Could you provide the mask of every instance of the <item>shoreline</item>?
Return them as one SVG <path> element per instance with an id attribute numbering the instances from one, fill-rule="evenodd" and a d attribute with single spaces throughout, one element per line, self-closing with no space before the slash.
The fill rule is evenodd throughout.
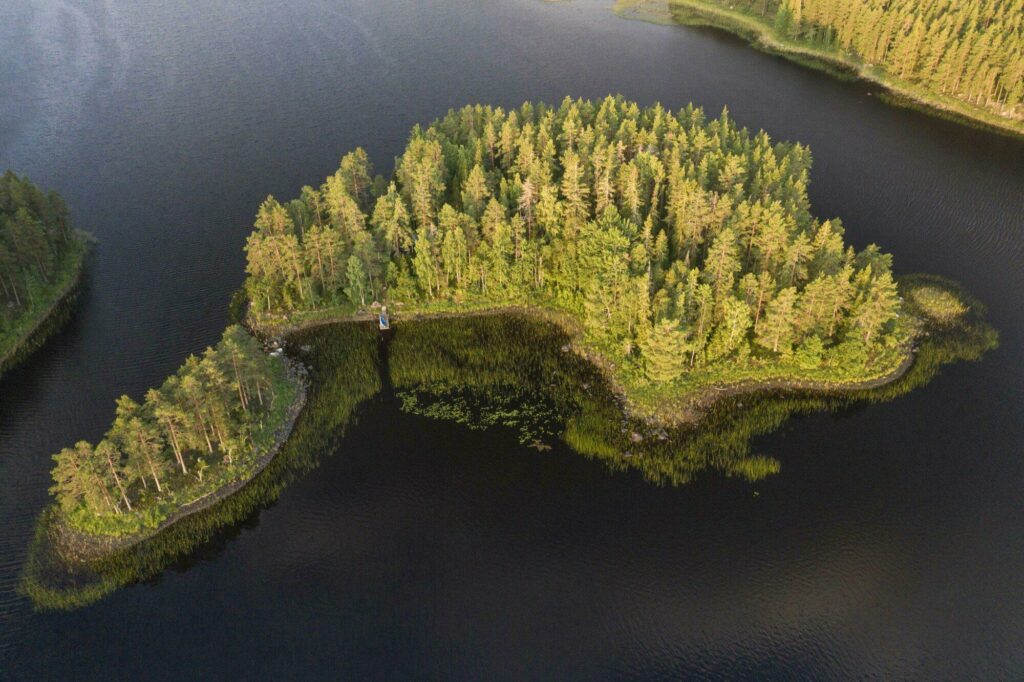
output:
<path id="1" fill-rule="evenodd" d="M 38 316 L 32 324 L 0 359 L 0 381 L 5 373 L 15 368 L 44 345 L 55 333 L 61 329 L 70 317 L 71 309 L 79 292 L 85 272 L 85 262 L 91 251 L 89 245 L 92 238 L 87 232 L 75 232 L 81 242 L 81 253 L 70 277 L 42 315 Z M 62 311 L 62 307 L 68 308 Z"/>
<path id="2" fill-rule="evenodd" d="M 611 9 L 616 16 L 664 25 L 704 27 L 727 32 L 744 40 L 752 47 L 768 54 L 781 56 L 803 66 L 824 72 L 834 77 L 863 81 L 879 88 L 881 97 L 890 105 L 916 110 L 938 118 L 1017 139 L 1024 139 L 1024 121 L 1014 122 L 950 97 L 948 101 L 936 96 L 914 90 L 839 54 L 779 39 L 774 33 L 772 27 L 753 16 L 707 4 L 699 0 L 617 0 Z M 673 5 L 693 13 L 695 21 L 678 20 L 672 11 Z"/>
<path id="3" fill-rule="evenodd" d="M 755 396 L 762 393 L 790 391 L 818 396 L 826 396 L 852 392 L 868 391 L 889 385 L 903 377 L 913 366 L 916 360 L 916 352 L 912 349 L 907 351 L 900 364 L 890 371 L 877 377 L 846 383 L 840 383 L 817 380 L 786 379 L 742 380 L 734 383 L 710 385 L 695 392 L 696 398 L 692 408 L 670 410 L 670 413 L 656 413 L 646 414 L 637 410 L 631 410 L 631 415 L 644 421 L 648 426 L 659 427 L 693 426 L 700 423 L 720 401 L 741 396 Z"/>
<path id="4" fill-rule="evenodd" d="M 209 508 L 226 499 L 246 486 L 272 462 L 290 437 L 296 422 L 305 407 L 308 395 L 309 385 L 304 366 L 294 361 L 289 361 L 289 372 L 298 383 L 298 391 L 287 411 L 287 419 L 276 429 L 274 442 L 268 450 L 257 459 L 254 468 L 238 479 L 231 481 L 219 488 L 181 506 L 156 526 L 143 532 L 124 536 L 102 535 L 91 533 L 72 527 L 57 509 L 47 533 L 53 547 L 61 558 L 68 562 L 83 563 L 100 559 L 112 553 L 130 548 L 154 537 L 181 520 Z"/>
<path id="5" fill-rule="evenodd" d="M 580 326 L 570 315 L 538 306 L 506 305 L 458 312 L 448 311 L 414 311 L 407 313 L 393 312 L 392 325 L 404 320 L 411 321 L 434 319 L 478 317 L 507 314 L 516 314 L 554 324 L 568 336 L 568 349 L 596 367 L 607 382 L 608 387 L 626 416 L 637 419 L 651 428 L 696 426 L 707 417 L 718 403 L 725 399 L 774 391 L 800 391 L 823 395 L 871 390 L 897 381 L 913 366 L 916 356 L 913 348 L 907 348 L 900 363 L 896 367 L 877 376 L 849 382 L 831 382 L 822 380 L 789 378 L 741 379 L 734 382 L 711 384 L 657 400 L 662 409 L 647 406 L 629 396 L 627 388 L 616 375 L 613 366 L 597 351 L 582 343 Z M 355 313 L 307 321 L 275 329 L 272 336 L 286 338 L 296 333 L 334 324 L 375 322 L 377 318 L 373 313 Z M 267 336 L 267 331 L 248 320 L 251 330 L 258 336 Z"/>

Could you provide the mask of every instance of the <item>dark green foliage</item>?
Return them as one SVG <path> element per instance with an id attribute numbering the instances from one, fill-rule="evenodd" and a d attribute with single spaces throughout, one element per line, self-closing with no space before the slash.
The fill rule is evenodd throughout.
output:
<path id="1" fill-rule="evenodd" d="M 8 171 L 0 177 L 0 372 L 14 364 L 44 339 L 57 325 L 47 324 L 47 318 L 54 316 L 58 322 L 66 319 L 69 308 L 63 299 L 73 299 L 86 249 L 84 235 L 70 230 L 67 206 L 56 192 L 44 193 L 27 179 Z"/>
<path id="2" fill-rule="evenodd" d="M 52 282 L 63 256 L 75 241 L 69 226 L 67 207 L 57 193 L 45 194 L 26 178 L 21 178 L 8 170 L 0 179 L 0 305 L 0 321 L 8 319 L 32 305 L 39 289 Z"/>

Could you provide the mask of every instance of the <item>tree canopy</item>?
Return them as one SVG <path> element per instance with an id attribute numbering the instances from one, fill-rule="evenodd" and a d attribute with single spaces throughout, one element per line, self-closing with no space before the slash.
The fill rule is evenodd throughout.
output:
<path id="1" fill-rule="evenodd" d="M 807 194 L 811 152 L 801 144 L 774 144 L 764 132 L 753 134 L 736 126 L 726 111 L 713 121 L 692 105 L 675 113 L 611 97 L 599 102 L 565 100 L 558 108 L 528 103 L 515 110 L 476 105 L 451 112 L 425 129 L 415 128 L 390 180 L 375 179 L 362 149 L 345 156 L 338 171 L 319 188 L 303 187 L 300 198 L 283 205 L 270 196 L 260 208 L 248 244 L 247 286 L 253 318 L 350 306 L 385 298 L 415 306 L 483 307 L 518 303 L 559 308 L 580 318 L 588 337 L 614 361 L 645 368 L 651 382 L 671 381 L 685 370 L 710 366 L 789 361 L 803 347 L 802 361 L 836 362 L 852 354 L 868 364 L 875 353 L 900 342 L 900 302 L 891 273 L 892 258 L 873 245 L 858 253 L 844 243 L 842 222 L 812 217 Z"/>
<path id="2" fill-rule="evenodd" d="M 1024 0 L 700 0 L 728 8 L 741 10 L 771 22 L 776 33 L 782 37 L 845 53 L 863 62 L 879 67 L 888 75 L 1005 117 L 1021 120 L 1024 113 Z"/>
<path id="3" fill-rule="evenodd" d="M 45 193 L 27 179 L 8 171 L 0 177 L 0 330 L 35 305 L 45 303 L 46 288 L 54 282 L 69 252 L 77 243 L 69 225 L 67 206 L 56 192 Z"/>
<path id="4" fill-rule="evenodd" d="M 118 399 L 114 423 L 103 439 L 95 446 L 84 440 L 54 455 L 53 484 L 51 490 L 67 517 L 91 530 L 107 532 L 132 531 L 159 521 L 166 513 L 235 477 L 256 457 L 255 450 L 275 428 L 294 388 L 282 360 L 265 354 L 260 343 L 239 326 L 230 326 L 216 348 L 209 348 L 200 356 L 190 356 L 174 376 L 169 377 L 160 388 L 150 389 L 141 404 L 126 395 Z"/>

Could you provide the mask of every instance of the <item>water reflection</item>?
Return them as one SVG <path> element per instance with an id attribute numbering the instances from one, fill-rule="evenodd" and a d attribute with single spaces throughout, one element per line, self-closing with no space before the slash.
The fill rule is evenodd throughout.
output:
<path id="1" fill-rule="evenodd" d="M 853 409 L 860 403 L 888 401 L 930 381 L 943 365 L 960 360 L 975 360 L 997 343 L 996 333 L 984 320 L 984 307 L 971 299 L 971 315 L 955 325 L 933 328 L 920 346 L 913 367 L 897 381 L 875 389 L 819 394 L 791 390 L 721 399 L 698 424 L 668 429 L 628 417 L 597 368 L 568 349 L 570 340 L 558 327 L 522 316 L 498 316 L 424 321 L 399 327 L 389 345 L 390 377 L 404 411 L 432 418 L 454 421 L 476 430 L 500 425 L 515 430 L 521 443 L 544 451 L 554 439 L 561 439 L 578 453 L 601 460 L 612 470 L 636 469 L 653 484 L 683 485 L 707 469 L 753 482 L 781 471 L 776 458 L 751 452 L 752 438 L 774 431 L 795 414 L 826 410 L 837 412 Z"/>

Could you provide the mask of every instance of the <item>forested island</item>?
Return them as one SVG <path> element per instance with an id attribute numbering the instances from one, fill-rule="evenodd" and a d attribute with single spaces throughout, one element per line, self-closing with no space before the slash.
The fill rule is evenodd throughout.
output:
<path id="1" fill-rule="evenodd" d="M 617 0 L 616 13 L 690 25 L 717 27 L 739 35 L 761 49 L 783 55 L 804 64 L 856 76 L 882 85 L 898 103 L 913 105 L 1017 135 L 1024 135 L 1024 2 L 1020 0 L 990 0 L 921 2 L 916 0 Z"/>
<path id="2" fill-rule="evenodd" d="M 669 421 L 691 416 L 724 386 L 797 386 L 831 388 L 873 384 L 893 378 L 906 368 L 921 321 L 904 302 L 892 272 L 892 258 L 873 244 L 858 252 L 844 242 L 842 221 L 814 218 L 806 194 L 812 155 L 800 144 L 774 144 L 766 134 L 739 129 L 726 113 L 712 121 L 693 105 L 675 113 L 610 97 L 600 102 L 566 100 L 557 108 L 528 103 L 514 110 L 475 105 L 451 112 L 425 129 L 415 128 L 390 182 L 374 175 L 364 151 L 350 152 L 320 188 L 304 187 L 299 198 L 283 204 L 271 197 L 261 206 L 247 245 L 249 316 L 253 328 L 274 332 L 353 314 L 374 301 L 385 301 L 401 314 L 467 312 L 515 307 L 539 310 L 575 331 L 581 351 L 607 369 L 634 411 Z"/>
<path id="3" fill-rule="evenodd" d="M 357 406 L 387 386 L 408 413 L 457 421 L 472 428 L 503 424 L 518 431 L 521 442 L 543 451 L 556 438 L 616 469 L 634 467 L 654 482 L 684 483 L 709 466 L 754 481 L 779 470 L 778 461 L 748 452 L 750 436 L 770 431 L 795 412 L 840 406 L 854 399 L 887 400 L 929 380 L 945 362 L 977 358 L 997 342 L 980 304 L 953 284 L 928 276 L 893 278 L 891 257 L 872 244 L 859 251 L 845 243 L 842 221 L 815 218 L 807 196 L 811 155 L 801 144 L 777 143 L 737 127 L 726 112 L 712 121 L 692 105 L 675 113 L 611 97 L 599 102 L 566 99 L 559 107 L 527 103 L 515 110 L 469 105 L 412 134 L 390 180 L 374 174 L 365 151 L 350 152 L 320 188 L 304 187 L 299 198 L 282 204 L 270 196 L 261 206 L 246 246 L 248 279 L 232 306 L 256 335 L 286 340 L 288 359 L 236 324 L 220 340 L 139 401 L 120 397 L 111 429 L 97 444 L 82 441 L 54 455 L 54 506 L 43 515 L 24 589 L 42 604 L 80 603 L 144 575 L 279 493 L 287 473 L 316 466 L 309 453 L 342 432 Z M 385 335 L 363 323 L 381 302 L 394 311 L 398 325 Z M 88 590 L 53 579 L 73 563 L 91 576 Z M 286 448 L 307 394 L 306 366 L 313 369 L 311 406 Z"/>
<path id="4" fill-rule="evenodd" d="M 238 325 L 230 326 L 217 346 L 189 359 L 161 387 L 148 390 L 141 404 L 126 395 L 117 400 L 115 420 L 103 439 L 94 445 L 84 440 L 55 454 L 52 489 L 61 516 L 55 539 L 69 556 L 88 556 L 145 539 L 185 514 L 201 509 L 242 486 L 265 466 L 287 436 L 306 396 L 302 378 L 281 356 L 266 353 L 261 343 Z"/>
<path id="5" fill-rule="evenodd" d="M 88 236 L 71 228 L 66 204 L 55 191 L 45 193 L 26 178 L 7 170 L 0 178 L 0 376 L 26 357 L 66 320 L 81 277 L 87 248 Z"/>

